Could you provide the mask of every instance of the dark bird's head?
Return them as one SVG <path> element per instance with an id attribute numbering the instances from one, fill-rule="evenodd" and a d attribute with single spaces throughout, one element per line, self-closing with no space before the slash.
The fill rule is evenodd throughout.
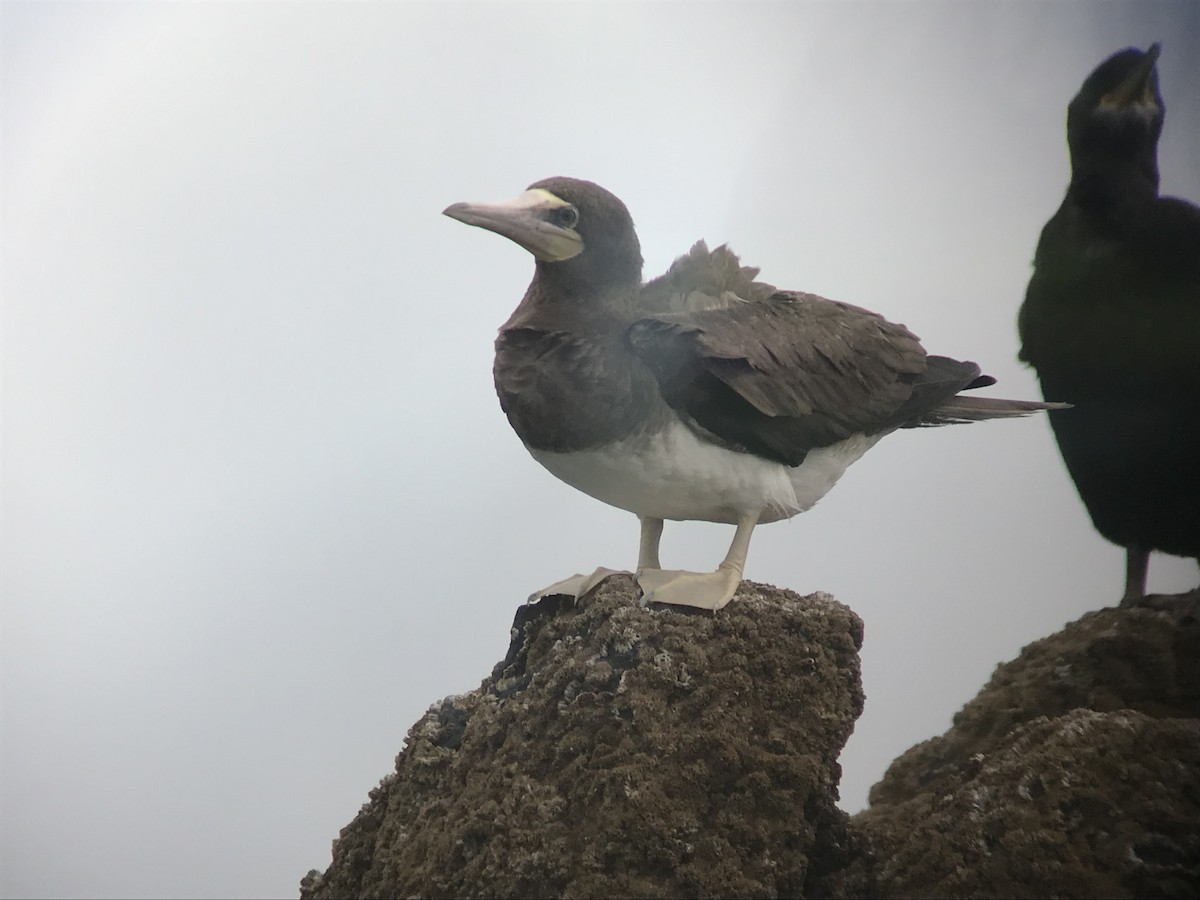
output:
<path id="1" fill-rule="evenodd" d="M 575 291 L 585 286 L 591 292 L 604 292 L 640 285 L 642 262 L 640 248 L 631 216 L 622 201 L 600 186 L 588 181 L 564 177 L 553 177 L 536 182 L 520 195 L 504 203 L 456 203 L 444 209 L 444 214 L 467 224 L 485 228 L 512 240 L 531 253 L 537 261 L 537 279 L 557 286 L 560 290 Z"/>
<path id="2" fill-rule="evenodd" d="M 1140 168 L 1157 183 L 1156 146 L 1163 125 L 1164 105 L 1159 91 L 1156 64 L 1161 46 L 1157 42 L 1144 52 L 1132 47 L 1115 53 L 1098 66 L 1088 77 L 1068 108 L 1067 135 L 1074 169 L 1095 163 L 1132 164 Z"/>

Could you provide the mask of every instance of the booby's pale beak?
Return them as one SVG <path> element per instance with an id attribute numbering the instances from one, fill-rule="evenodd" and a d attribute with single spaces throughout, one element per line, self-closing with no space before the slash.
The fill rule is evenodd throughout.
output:
<path id="1" fill-rule="evenodd" d="M 1139 63 L 1135 66 L 1116 88 L 1104 95 L 1100 102 L 1100 106 L 1112 109 L 1122 110 L 1135 105 L 1140 105 L 1156 109 L 1158 105 L 1151 86 L 1151 77 L 1161 50 L 1161 45 L 1156 42 L 1150 46 Z"/>
<path id="2" fill-rule="evenodd" d="M 531 253 L 536 259 L 547 262 L 557 262 L 572 258 L 583 251 L 583 240 L 574 227 L 578 219 L 578 213 L 574 206 L 544 189 L 531 189 L 504 203 L 487 204 L 477 203 L 454 203 L 443 211 L 445 215 L 470 225 L 487 229 L 510 239 Z"/>

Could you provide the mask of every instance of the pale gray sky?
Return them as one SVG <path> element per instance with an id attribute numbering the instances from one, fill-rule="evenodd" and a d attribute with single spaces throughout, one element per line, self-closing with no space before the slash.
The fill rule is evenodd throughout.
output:
<path id="1" fill-rule="evenodd" d="M 993 395 L 1038 397 L 1034 376 L 1017 363 L 1016 321 L 1035 241 L 1066 187 L 1065 106 L 1087 73 L 1111 51 L 1160 39 L 1167 123 L 1160 154 L 1164 191 L 1200 199 L 1200 3 L 781 4 L 94 4 L 3 3 L 3 685 L 0 889 L 5 896 L 288 896 L 306 869 L 328 865 L 330 842 L 392 765 L 408 726 L 436 699 L 473 688 L 505 650 L 514 608 L 529 591 L 572 572 L 635 562 L 637 521 L 557 482 L 527 456 L 500 413 L 491 384 L 491 340 L 531 277 L 531 260 L 518 247 L 440 216 L 451 201 L 503 199 L 548 174 L 592 178 L 624 198 L 638 223 L 650 276 L 699 238 L 729 243 L 770 282 L 870 307 L 914 329 L 930 351 L 976 360 L 1001 381 Z M 801 591 L 828 590 L 864 618 L 866 711 L 844 755 L 844 806 L 855 811 L 893 756 L 947 727 L 952 713 L 1025 644 L 1120 596 L 1123 554 L 1094 534 L 1041 418 L 893 435 L 872 450 L 812 512 L 755 533 L 747 576 Z M 668 524 L 664 562 L 710 569 L 726 550 L 730 528 Z M 1197 581 L 1194 564 L 1155 557 L 1150 588 L 1181 591 Z"/>

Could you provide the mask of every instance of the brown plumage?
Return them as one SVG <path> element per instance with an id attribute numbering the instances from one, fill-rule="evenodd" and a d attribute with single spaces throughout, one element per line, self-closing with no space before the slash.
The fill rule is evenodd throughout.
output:
<path id="1" fill-rule="evenodd" d="M 1023 415 L 1055 404 L 959 396 L 960 392 L 994 383 L 975 363 L 928 355 L 912 332 L 868 310 L 759 282 L 757 269 L 743 266 L 731 250 L 698 242 L 663 275 L 643 284 L 640 249 L 630 215 L 620 200 L 597 185 L 576 179 L 554 178 L 539 182 L 508 205 L 454 204 L 446 214 L 504 235 L 531 251 L 537 260 L 534 280 L 497 339 L 494 371 L 497 393 L 511 424 L 535 458 L 559 477 L 593 496 L 639 514 L 644 526 L 638 576 L 648 597 L 716 609 L 729 599 L 740 578 L 750 532 L 756 523 L 785 518 L 814 505 L 851 462 L 885 434 L 900 428 Z M 665 571 L 658 565 L 658 536 L 665 518 L 730 522 L 739 526 L 729 557 L 711 576 Z M 567 580 L 578 594 L 595 582 Z"/>

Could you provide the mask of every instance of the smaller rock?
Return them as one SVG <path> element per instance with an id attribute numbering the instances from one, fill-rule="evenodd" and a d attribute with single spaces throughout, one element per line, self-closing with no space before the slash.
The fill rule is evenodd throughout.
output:
<path id="1" fill-rule="evenodd" d="M 1017 658 L 998 667 L 990 682 L 957 716 L 946 734 L 919 744 L 897 759 L 871 793 L 871 807 L 851 820 L 870 850 L 832 880 L 828 892 L 841 897 L 1200 897 L 1200 626 L 1190 611 L 1131 608 L 1099 610 L 1026 647 Z"/>

